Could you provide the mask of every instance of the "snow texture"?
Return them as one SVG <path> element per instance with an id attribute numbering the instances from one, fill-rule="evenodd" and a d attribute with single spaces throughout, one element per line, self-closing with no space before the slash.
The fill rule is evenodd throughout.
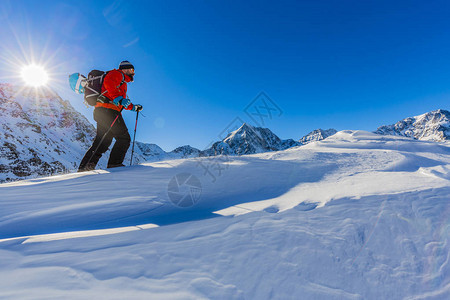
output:
<path id="1" fill-rule="evenodd" d="M 146 163 L 136 166 L 55 176 L 0 184 L 0 298 L 28 299 L 450 299 L 449 203 L 450 199 L 450 144 L 416 140 L 395 136 L 385 136 L 362 131 L 341 131 L 322 141 L 281 151 L 239 156 L 202 157 Z M 182 208 L 173 204 L 168 192 L 171 180 L 187 173 L 197 177 L 201 183 L 201 195 L 195 205 Z M 178 192 L 192 197 L 193 186 L 180 185 Z"/>

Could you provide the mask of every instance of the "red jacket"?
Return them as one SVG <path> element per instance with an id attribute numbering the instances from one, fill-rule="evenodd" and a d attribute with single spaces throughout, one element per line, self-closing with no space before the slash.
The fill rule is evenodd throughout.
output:
<path id="1" fill-rule="evenodd" d="M 115 69 L 112 70 L 105 76 L 102 88 L 102 92 L 104 96 L 108 98 L 110 101 L 109 103 L 105 103 L 97 102 L 96 107 L 104 107 L 115 110 L 120 111 L 123 106 L 119 104 L 117 107 L 112 101 L 116 98 L 121 97 L 126 98 L 127 86 L 127 82 L 131 82 L 131 78 L 120 70 Z M 124 109 L 131 110 L 133 106 L 131 103 L 130 105 Z"/>

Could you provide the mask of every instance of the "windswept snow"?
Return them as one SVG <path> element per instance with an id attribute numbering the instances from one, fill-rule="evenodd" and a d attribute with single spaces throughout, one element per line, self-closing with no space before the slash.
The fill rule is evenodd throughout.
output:
<path id="1" fill-rule="evenodd" d="M 143 164 L 138 166 L 36 179 L 0 185 L 0 298 L 42 299 L 57 298 L 78 299 L 95 298 L 120 299 L 448 299 L 450 295 L 449 219 L 450 215 L 450 144 L 413 140 L 401 137 L 383 136 L 361 131 L 342 131 L 322 141 L 282 151 L 235 157 L 226 156 L 184 159 Z M 167 192 L 170 182 L 180 174 L 191 174 L 201 181 L 201 194 L 195 206 L 181 208 L 172 204 Z M 180 186 L 180 193 L 199 196 L 199 187 Z"/>

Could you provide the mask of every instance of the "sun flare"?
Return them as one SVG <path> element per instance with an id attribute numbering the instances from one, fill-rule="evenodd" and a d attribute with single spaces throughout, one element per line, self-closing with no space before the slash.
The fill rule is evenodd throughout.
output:
<path id="1" fill-rule="evenodd" d="M 48 74 L 46 70 L 41 66 L 32 64 L 33 65 L 28 65 L 23 67 L 21 73 L 21 75 L 26 84 L 30 86 L 37 87 L 46 85 L 48 81 Z"/>

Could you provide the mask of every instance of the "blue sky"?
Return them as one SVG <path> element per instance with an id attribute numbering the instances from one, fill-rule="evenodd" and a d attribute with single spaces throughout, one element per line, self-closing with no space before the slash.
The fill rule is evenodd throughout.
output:
<path id="1" fill-rule="evenodd" d="M 18 80 L 11 74 L 33 59 L 45 64 L 51 73 L 50 86 L 93 122 L 92 109 L 84 107 L 81 97 L 73 93 L 66 82 L 68 74 L 75 72 L 87 73 L 93 68 L 108 70 L 116 67 L 121 60 L 130 60 L 136 67 L 135 82 L 129 85 L 129 96 L 132 101 L 143 105 L 145 118 L 140 118 L 137 140 L 157 144 L 168 151 L 185 143 L 203 149 L 211 142 L 216 140 L 234 119 L 257 125 L 243 110 L 263 91 L 281 111 L 263 123 L 280 137 L 297 139 L 317 128 L 323 128 L 375 130 L 380 125 L 393 123 L 404 118 L 440 108 L 449 109 L 450 85 L 450 3 L 446 1 L 168 1 L 17 1 L 2 0 L 0 14 L 2 43 L 1 47 L 0 80 L 4 83 Z M 135 113 L 123 112 L 131 133 L 134 128 Z"/>

